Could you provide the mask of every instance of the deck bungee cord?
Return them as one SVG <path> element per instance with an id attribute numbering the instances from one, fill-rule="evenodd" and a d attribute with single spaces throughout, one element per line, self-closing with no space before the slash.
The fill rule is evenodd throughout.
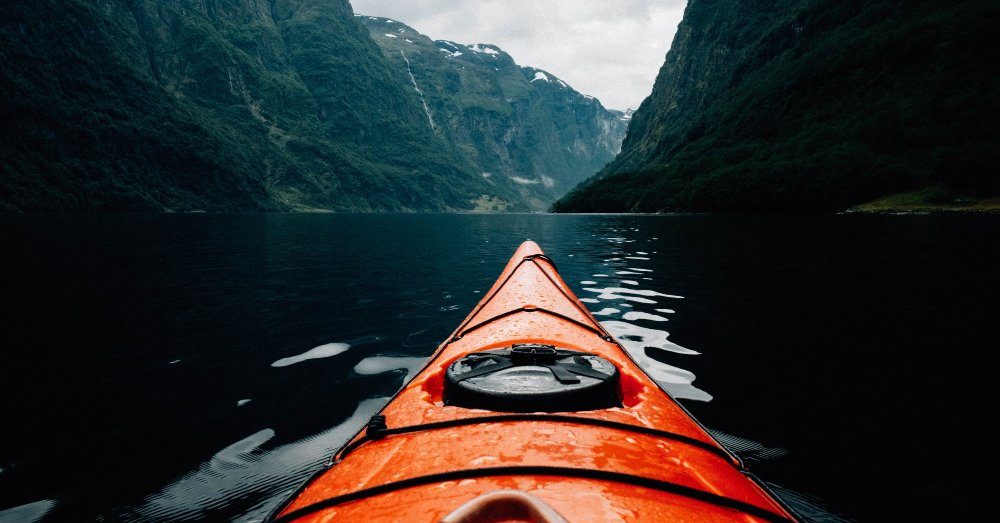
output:
<path id="1" fill-rule="evenodd" d="M 731 461 L 739 468 L 743 468 L 743 464 L 738 460 L 734 459 L 731 454 L 715 445 L 683 435 L 648 427 L 596 418 L 551 414 L 506 414 L 502 415 L 480 416 L 409 426 L 388 428 L 385 416 L 374 415 L 366 426 L 364 436 L 351 442 L 336 453 L 332 459 L 334 465 L 356 449 L 367 442 L 390 436 L 429 430 L 439 430 L 467 425 L 503 422 L 530 422 L 534 421 L 598 426 L 618 430 L 643 434 L 685 443 L 697 447 Z"/>

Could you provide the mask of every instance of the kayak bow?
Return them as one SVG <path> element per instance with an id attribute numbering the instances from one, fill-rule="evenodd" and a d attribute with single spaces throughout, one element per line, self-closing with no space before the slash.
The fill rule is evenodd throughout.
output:
<path id="1" fill-rule="evenodd" d="M 423 368 L 329 463 L 276 510 L 276 521 L 385 520 L 469 522 L 478 521 L 791 521 L 795 517 L 680 405 L 654 382 L 589 312 L 560 277 L 554 264 L 533 241 L 522 244 L 488 293 Z"/>

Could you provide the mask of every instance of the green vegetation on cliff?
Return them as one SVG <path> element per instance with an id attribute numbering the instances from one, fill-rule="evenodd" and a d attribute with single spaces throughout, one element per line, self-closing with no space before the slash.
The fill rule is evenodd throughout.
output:
<path id="1" fill-rule="evenodd" d="M 42 0 L 30 2 L 5 2 L 0 8 L 0 170 L 0 210 L 297 210 L 320 209 L 362 211 L 474 209 L 485 199 L 523 208 L 519 193 L 486 181 L 475 166 L 430 128 L 417 97 L 354 18 L 347 0 Z"/>
<path id="2" fill-rule="evenodd" d="M 1000 3 L 979 1 L 823 0 L 691 0 L 653 91 L 634 116 L 619 157 L 556 204 L 556 211 L 795 211 L 838 210 L 888 194 L 939 186 L 952 193 L 981 197 L 1000 194 L 1000 68 L 1000 48 L 995 28 L 1000 24 Z"/>

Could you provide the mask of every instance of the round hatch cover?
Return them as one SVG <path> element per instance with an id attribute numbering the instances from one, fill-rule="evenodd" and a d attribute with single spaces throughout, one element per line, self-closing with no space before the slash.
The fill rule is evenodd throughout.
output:
<path id="1" fill-rule="evenodd" d="M 559 412 L 592 410 L 621 406 L 618 369 L 610 361 L 593 354 L 556 348 L 550 345 L 532 344 L 516 344 L 509 348 L 471 353 L 452 363 L 446 371 L 444 394 L 445 405 L 509 412 Z"/>

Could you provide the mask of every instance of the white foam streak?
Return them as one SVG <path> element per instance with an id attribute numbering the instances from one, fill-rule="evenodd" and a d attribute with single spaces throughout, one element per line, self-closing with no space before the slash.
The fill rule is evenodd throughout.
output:
<path id="1" fill-rule="evenodd" d="M 344 422 L 318 434 L 269 450 L 260 448 L 275 436 L 273 429 L 263 429 L 223 449 L 197 469 L 183 476 L 160 492 L 146 498 L 141 506 L 124 513 L 122 519 L 144 521 L 153 520 L 214 519 L 212 512 L 237 499 L 260 501 L 245 515 L 231 519 L 238 521 L 259 521 L 297 485 L 336 449 L 340 447 L 372 415 L 387 402 L 388 398 L 373 398 L 360 403 L 354 413 Z"/>
<path id="2" fill-rule="evenodd" d="M 662 316 L 647 313 L 638 311 L 631 311 L 622 316 L 624 320 L 629 321 L 644 320 L 660 322 L 665 322 L 669 320 Z"/>
<path id="3" fill-rule="evenodd" d="M 363 375 L 376 375 L 399 370 L 406 370 L 406 378 L 408 379 L 421 369 L 428 358 L 418 357 L 373 356 L 372 356 L 364 359 L 356 365 L 353 369 L 355 373 Z"/>
<path id="4" fill-rule="evenodd" d="M 646 298 L 610 293 L 604 293 L 597 296 L 598 299 L 593 301 L 596 303 L 600 300 L 606 300 L 610 301 L 617 300 L 631 301 L 644 304 L 655 304 L 658 302 Z"/>
<path id="5" fill-rule="evenodd" d="M 668 341 L 669 333 L 666 331 L 642 327 L 623 321 L 606 321 L 601 323 L 610 333 L 614 335 L 629 352 L 642 352 L 648 347 L 685 355 L 698 355 L 699 353 Z"/>
<path id="6" fill-rule="evenodd" d="M 283 367 L 313 359 L 318 359 L 330 357 L 338 355 L 346 351 L 351 346 L 346 343 L 330 343 L 313 348 L 304 353 L 295 356 L 278 359 L 270 365 L 273 367 Z"/>
<path id="7" fill-rule="evenodd" d="M 621 321 L 606 321 L 601 324 L 613 334 L 636 362 L 655 381 L 675 398 L 707 402 L 712 400 L 712 395 L 694 386 L 695 376 L 692 372 L 660 362 L 647 354 L 647 350 L 661 350 L 683 354 L 698 354 L 698 353 L 667 341 L 668 332 L 644 328 Z"/>
<path id="8" fill-rule="evenodd" d="M 653 297 L 661 297 L 677 299 L 683 299 L 683 296 L 666 294 L 651 290 L 641 289 L 635 289 L 616 287 L 609 287 L 607 288 L 585 288 L 583 289 L 589 292 L 600 293 L 611 293 L 626 294 Z"/>
<path id="9" fill-rule="evenodd" d="M 0 522 L 21 522 L 30 523 L 39 521 L 56 506 L 56 501 L 52 500 L 46 499 L 3 510 L 0 510 Z"/>

